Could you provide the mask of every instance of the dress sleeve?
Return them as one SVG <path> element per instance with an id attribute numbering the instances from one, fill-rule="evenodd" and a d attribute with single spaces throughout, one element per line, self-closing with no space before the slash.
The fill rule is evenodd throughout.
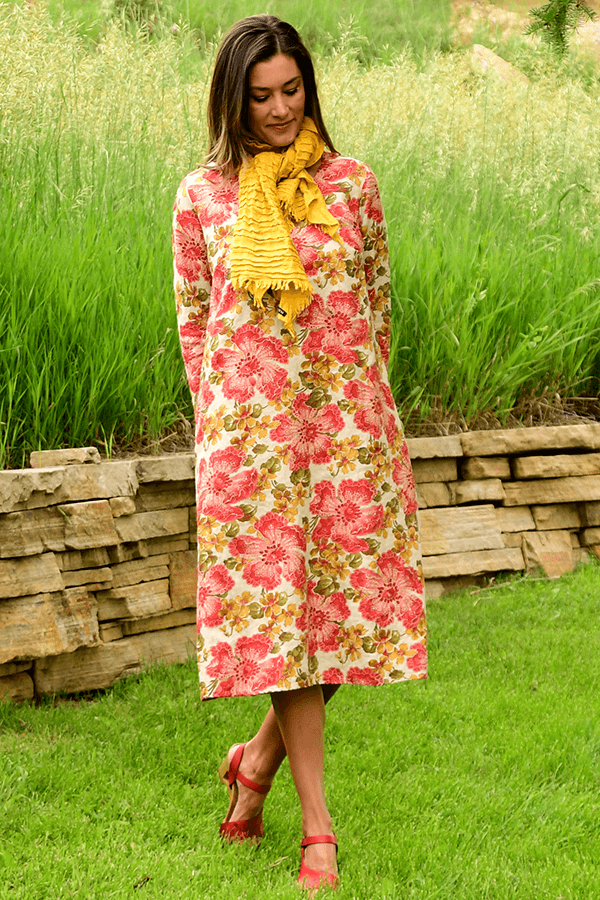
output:
<path id="1" fill-rule="evenodd" d="M 369 170 L 364 182 L 360 201 L 361 223 L 363 242 L 363 257 L 369 301 L 375 328 L 377 341 L 384 361 L 387 367 L 389 356 L 390 328 L 391 318 L 390 263 L 386 224 L 377 181 L 374 174 Z"/>
<path id="2" fill-rule="evenodd" d="M 173 227 L 174 286 L 179 334 L 186 373 L 194 402 L 199 391 L 212 281 L 203 230 L 198 215 L 190 199 L 185 178 L 178 190 L 174 207 Z"/>

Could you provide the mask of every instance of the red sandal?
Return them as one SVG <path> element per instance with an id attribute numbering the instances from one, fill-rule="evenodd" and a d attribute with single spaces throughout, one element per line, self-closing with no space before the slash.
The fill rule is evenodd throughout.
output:
<path id="1" fill-rule="evenodd" d="M 305 847 L 313 844 L 324 843 L 330 843 L 335 845 L 337 854 L 337 838 L 333 835 L 319 835 L 304 838 L 301 843 L 301 865 L 298 880 L 298 884 L 302 889 L 311 891 L 320 889 L 322 887 L 331 887 L 334 891 L 338 887 L 339 879 L 338 875 L 332 872 L 328 873 L 308 867 L 305 863 L 304 857 L 305 853 Z"/>
<path id="2" fill-rule="evenodd" d="M 249 841 L 258 845 L 264 835 L 262 810 L 253 817 L 247 820 L 229 821 L 237 802 L 239 791 L 238 792 L 237 780 L 255 792 L 266 795 L 270 791 L 270 786 L 263 786 L 256 783 L 242 775 L 239 770 L 246 744 L 241 744 L 236 748 L 230 763 L 226 755 L 218 770 L 220 781 L 228 786 L 229 794 L 229 806 L 225 820 L 220 826 L 220 835 L 225 842 L 242 842 Z"/>

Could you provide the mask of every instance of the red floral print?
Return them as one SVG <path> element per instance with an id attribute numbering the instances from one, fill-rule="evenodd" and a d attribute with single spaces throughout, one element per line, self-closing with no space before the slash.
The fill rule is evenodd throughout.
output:
<path id="1" fill-rule="evenodd" d="M 339 633 L 339 627 L 350 615 L 350 610 L 342 592 L 336 592 L 326 597 L 315 592 L 315 582 L 308 580 L 307 585 L 306 602 L 301 605 L 302 614 L 297 621 L 298 628 L 308 636 L 307 645 L 307 653 L 313 657 L 318 650 L 327 651 L 334 651 L 338 649 L 336 637 Z"/>
<path id="2" fill-rule="evenodd" d="M 410 462 L 409 454 L 407 445 L 404 442 L 401 452 L 401 458 L 395 457 L 393 461 L 393 467 L 392 476 L 394 481 L 400 488 L 403 500 L 403 506 L 405 515 L 410 515 L 417 511 L 416 487 L 414 476 Z"/>
<path id="3" fill-rule="evenodd" d="M 234 289 L 227 277 L 227 272 L 223 263 L 219 263 L 215 268 L 213 275 L 213 294 L 215 301 L 211 306 L 211 320 L 218 320 L 229 312 L 239 302 Z M 213 331 L 218 332 L 219 328 L 213 326 Z"/>
<path id="4" fill-rule="evenodd" d="M 427 665 L 427 649 L 425 644 L 421 643 L 416 643 L 409 649 L 415 651 L 415 655 L 406 659 L 406 663 L 409 669 L 418 672 L 425 670 Z"/>
<path id="5" fill-rule="evenodd" d="M 331 668 L 324 671 L 322 677 L 322 683 L 327 684 L 344 684 L 344 676 L 341 670 L 336 668 Z"/>
<path id="6" fill-rule="evenodd" d="M 197 596 L 197 626 L 199 634 L 203 627 L 219 627 L 222 623 L 220 612 L 223 596 L 235 586 L 235 582 L 223 564 L 219 564 L 207 571 L 199 573 Z"/>
<path id="7" fill-rule="evenodd" d="M 269 399 L 279 399 L 284 389 L 288 372 L 280 365 L 288 361 L 288 351 L 274 338 L 266 336 L 260 328 L 254 325 L 246 324 L 239 328 L 231 339 L 236 346 L 237 350 L 219 349 L 212 356 L 212 369 L 226 373 L 222 389 L 225 397 L 243 402 L 253 397 L 257 388 Z"/>
<path id="8" fill-rule="evenodd" d="M 382 224 L 384 217 L 380 194 L 374 177 L 371 173 L 367 178 L 368 188 L 365 193 L 366 194 L 365 205 L 365 215 L 372 221 L 378 224 Z"/>
<path id="9" fill-rule="evenodd" d="M 204 353 L 205 331 L 205 323 L 202 317 L 190 318 L 180 329 L 180 338 L 183 358 L 191 393 L 196 394 L 200 389 L 200 375 Z"/>
<path id="10" fill-rule="evenodd" d="M 346 678 L 347 683 L 352 684 L 366 685 L 375 686 L 383 684 L 383 678 L 381 674 L 372 668 L 351 667 L 348 671 Z"/>
<path id="11" fill-rule="evenodd" d="M 376 367 L 372 366 L 366 371 L 371 383 L 354 380 L 347 383 L 344 388 L 344 393 L 347 399 L 354 401 L 357 407 L 354 420 L 358 428 L 370 434 L 375 438 L 379 438 L 384 430 L 389 443 L 394 440 L 397 428 L 393 413 L 394 404 L 390 389 L 382 380 Z"/>
<path id="12" fill-rule="evenodd" d="M 203 226 L 214 224 L 220 225 L 228 219 L 233 213 L 237 213 L 239 188 L 237 180 L 234 182 L 224 179 L 218 170 L 209 171 L 203 183 L 190 185 L 188 189 L 189 196 L 198 211 L 198 215 Z"/>
<path id="13" fill-rule="evenodd" d="M 382 554 L 377 563 L 379 572 L 364 568 L 359 569 L 352 573 L 350 580 L 352 585 L 362 596 L 359 606 L 360 613 L 369 621 L 374 621 L 381 627 L 389 626 L 396 618 L 401 619 L 405 627 L 419 621 L 423 608 L 422 596 L 423 584 L 417 571 L 406 563 L 398 552 L 392 550 Z"/>
<path id="14" fill-rule="evenodd" d="M 220 642 L 211 648 L 212 661 L 207 666 L 207 675 L 220 679 L 213 697 L 229 696 L 247 696 L 268 691 L 270 687 L 275 688 L 282 675 L 285 660 L 281 654 L 268 659 L 273 643 L 266 636 L 256 635 L 251 637 L 243 636 L 237 640 L 234 649 L 227 642 Z"/>
<path id="15" fill-rule="evenodd" d="M 373 534 L 382 527 L 384 514 L 382 505 L 369 506 L 376 492 L 374 485 L 366 479 L 356 480 L 346 479 L 341 481 L 337 490 L 332 481 L 323 481 L 315 485 L 315 497 L 310 506 L 310 512 L 320 518 L 312 535 L 315 540 L 332 540 L 341 546 L 346 552 L 358 554 L 369 550 L 369 544 L 361 536 Z"/>
<path id="16" fill-rule="evenodd" d="M 208 461 L 205 457 L 199 462 L 197 491 L 198 503 L 198 513 L 211 516 L 222 522 L 231 522 L 243 517 L 243 510 L 238 504 L 252 495 L 256 489 L 258 474 L 256 467 L 239 471 L 247 456 L 243 448 L 229 447 L 212 453 Z"/>
<path id="17" fill-rule="evenodd" d="M 174 261 L 175 271 L 184 278 L 190 281 L 194 281 L 200 277 L 209 280 L 210 276 L 205 244 L 201 225 L 195 212 L 191 210 L 184 210 L 176 214 L 175 220 L 177 225 L 173 233 L 174 255 Z"/>
<path id="18" fill-rule="evenodd" d="M 255 528 L 262 537 L 242 536 L 234 538 L 229 545 L 230 554 L 245 561 L 244 578 L 250 584 L 271 590 L 277 587 L 285 580 L 297 588 L 303 587 L 305 582 L 305 570 L 304 555 L 306 548 L 306 540 L 302 528 L 297 525 L 290 525 L 282 515 L 270 511 L 257 520 Z"/>
<path id="19" fill-rule="evenodd" d="M 326 238 L 323 232 L 317 226 L 309 225 L 302 228 L 296 226 L 292 231 L 290 236 L 295 246 L 307 275 L 312 276 L 316 274 L 315 262 L 319 254 L 319 249 L 325 242 Z"/>
<path id="20" fill-rule="evenodd" d="M 351 348 L 366 344 L 369 337 L 368 322 L 363 318 L 358 318 L 360 303 L 355 293 L 342 291 L 331 291 L 326 302 L 319 296 L 315 296 L 307 309 L 298 319 L 298 325 L 312 329 L 303 344 L 304 353 L 322 352 L 331 354 L 338 362 L 345 364 L 355 363 L 358 359 L 357 351 Z"/>
<path id="21" fill-rule="evenodd" d="M 289 414 L 279 414 L 273 419 L 279 423 L 272 433 L 273 440 L 289 444 L 290 458 L 289 466 L 292 471 L 308 468 L 311 463 L 325 463 L 329 461 L 328 451 L 331 445 L 331 438 L 345 427 L 337 405 L 328 404 L 320 409 L 316 409 L 308 405 L 310 394 L 300 393 L 293 400 Z"/>

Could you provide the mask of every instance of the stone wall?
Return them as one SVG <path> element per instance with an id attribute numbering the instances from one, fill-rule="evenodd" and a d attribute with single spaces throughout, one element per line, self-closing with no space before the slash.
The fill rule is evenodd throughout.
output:
<path id="1" fill-rule="evenodd" d="M 71 693 L 105 687 L 151 663 L 182 661 L 195 649 L 196 544 L 194 490 L 194 461 L 192 453 L 103 462 L 94 448 L 32 453 L 30 469 L 0 471 L 0 696 L 20 700 L 55 692 Z M 408 440 L 419 496 L 427 596 L 434 597 L 502 571 L 541 570 L 551 577 L 570 571 L 592 551 L 600 556 L 600 424 L 467 433 L 462 435 Z"/>

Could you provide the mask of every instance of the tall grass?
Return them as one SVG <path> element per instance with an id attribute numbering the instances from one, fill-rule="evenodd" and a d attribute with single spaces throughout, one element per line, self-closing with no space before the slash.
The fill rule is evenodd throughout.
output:
<path id="1" fill-rule="evenodd" d="M 52 22 L 44 10 L 3 6 L 0 15 L 0 313 L 0 465 L 20 466 L 31 449 L 152 438 L 191 410 L 177 343 L 171 286 L 170 211 L 178 180 L 201 161 L 205 137 L 204 110 L 213 46 L 194 62 L 196 77 L 191 83 L 181 74 L 191 51 L 184 32 L 149 42 L 113 23 L 93 51 L 70 27 Z M 364 69 L 353 50 L 334 50 L 318 59 L 325 119 L 340 150 L 370 162 L 379 176 L 389 223 L 392 258 L 395 330 L 390 376 L 401 411 L 417 421 L 442 412 L 470 420 L 489 410 L 501 419 L 521 397 L 553 390 L 566 395 L 597 388 L 600 323 L 599 221 L 600 99 L 580 81 L 541 71 L 529 85 L 504 86 L 472 75 L 464 54 L 434 55 L 417 65 L 409 55 Z"/>

